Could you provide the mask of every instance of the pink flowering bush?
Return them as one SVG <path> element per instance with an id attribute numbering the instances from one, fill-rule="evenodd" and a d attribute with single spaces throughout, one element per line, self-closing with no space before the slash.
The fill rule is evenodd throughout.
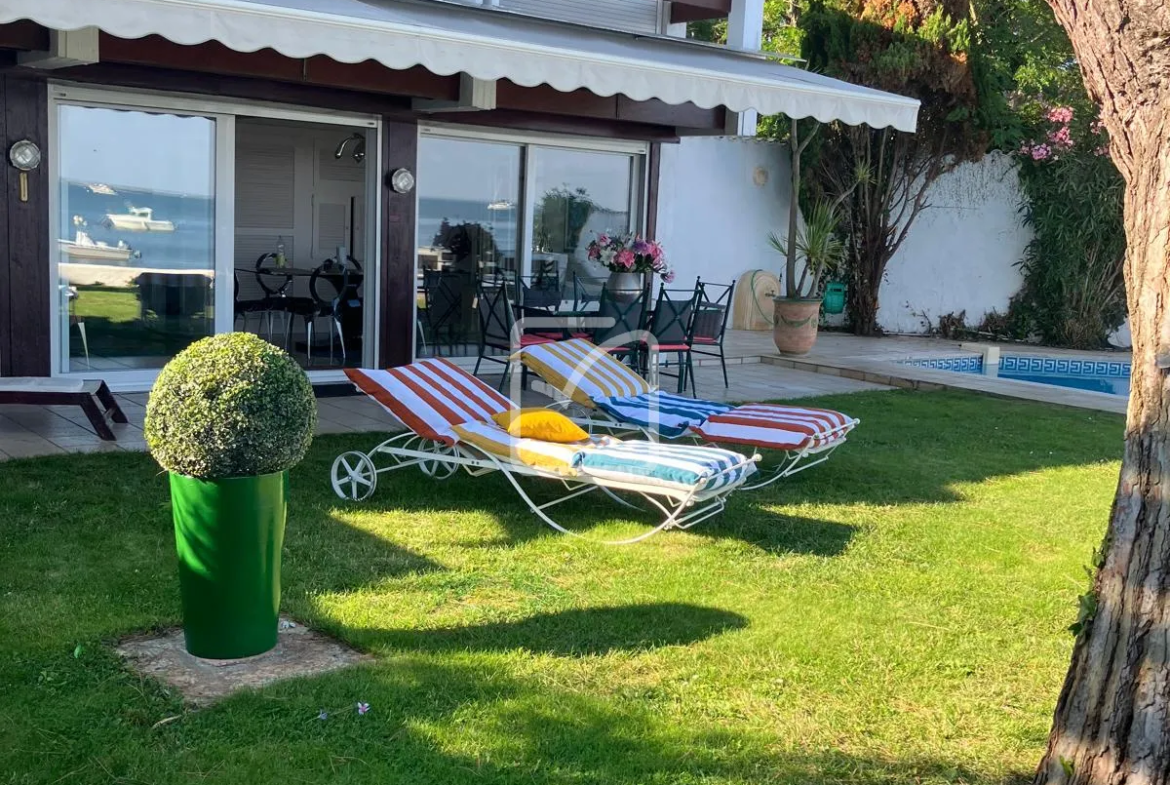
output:
<path id="1" fill-rule="evenodd" d="M 674 273 L 668 265 L 664 250 L 660 244 L 631 233 L 616 235 L 602 233 L 589 244 L 587 251 L 589 259 L 601 262 L 609 271 L 624 273 L 652 273 L 660 275 L 665 283 L 674 281 Z"/>

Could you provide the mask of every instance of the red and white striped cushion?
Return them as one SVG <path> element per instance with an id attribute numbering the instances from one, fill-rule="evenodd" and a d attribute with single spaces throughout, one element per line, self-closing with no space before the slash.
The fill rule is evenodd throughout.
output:
<path id="1" fill-rule="evenodd" d="M 749 404 L 726 412 L 710 416 L 699 426 L 692 427 L 693 431 L 710 442 L 745 444 L 767 449 L 798 450 L 821 448 L 843 437 L 859 422 L 843 413 L 830 410 L 774 404 Z"/>
<path id="2" fill-rule="evenodd" d="M 407 427 L 426 438 L 448 444 L 456 443 L 450 432 L 454 426 L 469 422 L 489 422 L 493 415 L 516 408 L 506 396 L 445 359 L 425 359 L 408 365 L 387 370 L 346 369 L 345 373 L 358 388 L 375 400 Z"/>

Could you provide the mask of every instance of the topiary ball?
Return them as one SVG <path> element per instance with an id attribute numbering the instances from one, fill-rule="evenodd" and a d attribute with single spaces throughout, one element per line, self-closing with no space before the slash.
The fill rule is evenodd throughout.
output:
<path id="1" fill-rule="evenodd" d="M 286 352 L 252 334 L 236 332 L 198 340 L 173 358 L 161 371 L 149 396 L 144 429 L 146 442 L 157 463 L 169 471 L 201 479 L 217 479 L 268 474 L 289 469 L 302 459 L 312 440 L 317 418 L 315 395 L 306 374 Z"/>

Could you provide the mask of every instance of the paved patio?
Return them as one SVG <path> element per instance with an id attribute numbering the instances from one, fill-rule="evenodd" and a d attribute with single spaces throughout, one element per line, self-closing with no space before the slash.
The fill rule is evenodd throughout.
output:
<path id="1" fill-rule="evenodd" d="M 898 387 L 922 389 L 963 388 L 999 395 L 1114 412 L 1125 412 L 1126 401 L 1122 396 L 897 364 L 908 359 L 975 354 L 969 344 L 919 337 L 864 338 L 838 333 L 822 333 L 812 354 L 795 359 L 777 355 L 769 332 L 730 331 L 726 347 L 730 385 L 725 389 L 717 359 L 699 359 L 695 377 L 700 397 L 727 401 L 786 400 L 821 395 Z M 53 406 L 7 406 L 0 408 L 0 459 L 68 453 L 146 449 L 142 431 L 147 393 L 131 393 L 118 396 L 130 423 L 113 426 L 119 440 L 115 443 L 103 442 L 93 433 L 80 408 Z M 397 424 L 378 406 L 363 396 L 319 398 L 319 433 L 365 432 L 394 430 Z M 1036 355 L 1127 359 L 1123 353 L 1078 352 L 1021 345 L 1004 350 Z M 530 390 L 523 403 L 536 406 L 548 400 Z M 661 382 L 668 388 L 675 381 L 664 377 Z M 487 377 L 494 385 L 499 377 Z"/>
<path id="2" fill-rule="evenodd" d="M 68 453 L 130 450 L 141 451 L 146 447 L 142 433 L 147 393 L 124 393 L 117 396 L 129 421 L 127 425 L 112 425 L 118 442 L 102 442 L 93 432 L 79 408 L 64 406 L 0 406 L 0 459 L 29 457 Z M 707 398 L 732 401 L 777 400 L 886 388 L 880 384 L 803 370 L 784 369 L 761 362 L 762 351 L 774 351 L 769 333 L 737 333 L 728 340 L 729 376 L 730 386 L 725 389 L 717 360 L 706 360 L 696 369 L 696 382 L 699 394 Z M 364 432 L 396 430 L 397 425 L 381 408 L 365 396 L 345 396 L 318 399 L 318 433 Z M 538 405 L 547 400 L 534 391 L 526 393 L 525 405 Z M 663 378 L 663 384 L 670 386 L 675 380 Z M 494 385 L 499 377 L 487 377 Z"/>

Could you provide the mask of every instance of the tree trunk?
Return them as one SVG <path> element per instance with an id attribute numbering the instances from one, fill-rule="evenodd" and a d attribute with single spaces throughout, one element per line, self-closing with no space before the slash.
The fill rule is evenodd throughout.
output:
<path id="1" fill-rule="evenodd" d="M 1047 750 L 1034 783 L 1092 783 L 1096 785 L 1167 785 L 1170 781 L 1170 380 L 1170 250 L 1167 245 L 1170 220 L 1170 56 L 1166 42 L 1170 24 L 1170 5 L 1146 0 L 1049 0 L 1060 22 L 1068 30 L 1090 93 L 1102 106 L 1102 118 L 1110 134 L 1112 156 L 1126 180 L 1125 217 L 1127 247 L 1125 278 L 1133 341 L 1133 370 L 1122 469 L 1099 569 L 1094 581 L 1095 614 L 1088 618 L 1075 644 L 1070 669 L 1058 702 Z"/>

